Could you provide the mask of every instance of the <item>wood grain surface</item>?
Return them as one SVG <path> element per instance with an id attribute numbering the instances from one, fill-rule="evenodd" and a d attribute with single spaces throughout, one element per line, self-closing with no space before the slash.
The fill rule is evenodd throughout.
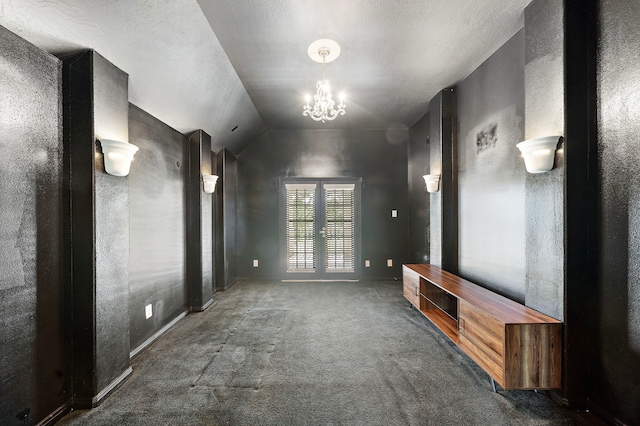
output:
<path id="1" fill-rule="evenodd" d="M 561 387 L 562 331 L 562 323 L 555 319 L 427 263 L 403 265 L 404 292 L 406 297 L 427 318 L 455 343 L 505 390 L 518 389 L 556 389 Z M 443 309 L 423 294 L 417 297 L 420 305 L 416 305 L 415 288 L 423 289 L 429 285 L 435 285 L 457 299 L 457 317 L 452 318 L 446 314 Z"/>

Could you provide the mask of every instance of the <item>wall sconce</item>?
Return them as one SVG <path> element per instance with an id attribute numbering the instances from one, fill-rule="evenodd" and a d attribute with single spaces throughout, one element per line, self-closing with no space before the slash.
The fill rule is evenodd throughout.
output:
<path id="1" fill-rule="evenodd" d="M 105 169 L 107 173 L 116 176 L 128 176 L 130 169 L 130 165 L 134 155 L 139 149 L 137 146 L 124 142 L 114 140 L 102 139 L 100 141 L 102 149 Z"/>
<path id="2" fill-rule="evenodd" d="M 527 140 L 519 143 L 516 146 L 521 152 L 524 159 L 527 172 L 532 173 L 541 173 L 549 171 L 553 168 L 556 148 L 561 136 L 548 136 L 539 138 Z"/>
<path id="3" fill-rule="evenodd" d="M 206 193 L 213 193 L 215 190 L 216 182 L 219 176 L 215 175 L 203 175 L 204 191 Z"/>
<path id="4" fill-rule="evenodd" d="M 440 175 L 430 174 L 428 175 L 424 175 L 423 177 L 425 181 L 427 189 L 428 192 L 431 193 L 438 192 L 439 188 Z"/>

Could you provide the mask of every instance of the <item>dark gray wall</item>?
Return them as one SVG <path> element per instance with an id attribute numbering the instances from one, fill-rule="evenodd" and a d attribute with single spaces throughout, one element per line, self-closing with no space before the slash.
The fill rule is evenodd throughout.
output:
<path id="1" fill-rule="evenodd" d="M 407 243 L 408 251 L 407 263 L 430 263 L 429 249 L 430 245 L 429 219 L 430 199 L 423 176 L 429 173 L 430 163 L 429 150 L 429 128 L 430 118 L 428 112 L 409 129 L 408 156 L 408 235 Z"/>
<path id="2" fill-rule="evenodd" d="M 219 180 L 215 194 L 216 204 L 215 234 L 216 238 L 215 274 L 216 278 L 215 286 L 217 290 L 228 290 L 238 279 L 238 235 L 237 216 L 238 194 L 238 163 L 235 155 L 229 149 L 224 148 L 216 153 L 216 168 Z"/>
<path id="3" fill-rule="evenodd" d="M 524 30 L 520 30 L 488 59 L 463 81 L 457 85 L 458 143 L 458 187 L 459 273 L 466 278 L 522 302 L 525 294 L 525 186 L 526 172 L 516 144 L 524 140 Z"/>
<path id="4" fill-rule="evenodd" d="M 565 166 L 563 152 L 559 151 L 556 155 L 554 167 L 551 171 L 539 174 L 526 174 L 525 210 L 526 272 L 525 298 L 527 305 L 560 320 L 564 320 L 564 228 L 565 222 L 563 206 L 564 194 Z M 525 10 L 525 33 L 526 37 L 525 54 L 525 128 L 523 140 L 545 136 L 565 134 L 565 74 L 564 67 L 565 47 L 563 2 L 539 0 L 531 3 Z"/>
<path id="5" fill-rule="evenodd" d="M 96 285 L 95 304 L 96 326 L 96 366 L 98 392 L 102 391 L 129 368 L 129 248 L 129 191 L 127 178 L 109 175 L 104 170 L 104 155 L 96 156 L 95 175 L 95 263 Z M 93 51 L 93 79 L 94 130 L 96 139 L 106 138 L 128 142 L 128 75 Z"/>
<path id="6" fill-rule="evenodd" d="M 639 145 L 640 135 L 640 43 L 640 3 L 635 0 L 600 1 L 600 49 L 597 71 L 598 75 L 600 166 L 599 170 L 601 217 L 600 273 L 598 279 L 599 342 L 597 357 L 599 364 L 591 400 L 630 424 L 640 424 L 640 323 L 640 203 Z"/>
<path id="7" fill-rule="evenodd" d="M 149 338 L 187 309 L 186 264 L 186 173 L 188 141 L 186 137 L 134 105 L 129 106 L 129 141 L 139 147 L 128 178 L 130 194 L 130 263 L 131 267 L 129 291 L 131 349 L 135 350 Z M 145 307 L 148 303 L 153 305 L 153 316 L 145 320 Z"/>
<path id="8" fill-rule="evenodd" d="M 314 131 L 272 131 L 262 137 L 242 152 L 238 158 L 239 176 L 238 220 L 239 250 L 239 277 L 281 278 L 283 268 L 279 263 L 279 223 L 278 178 L 283 177 L 362 177 L 361 260 L 371 260 L 371 268 L 362 268 L 362 279 L 392 278 L 401 276 L 401 264 L 407 261 L 407 248 L 406 235 L 408 210 L 407 203 L 407 152 L 408 132 L 404 130 L 373 130 L 367 131 L 318 130 Z M 252 259 L 259 259 L 260 268 L 252 268 Z M 391 209 L 398 209 L 398 218 L 391 218 Z M 393 259 L 393 267 L 387 268 L 387 259 Z"/>
<path id="9" fill-rule="evenodd" d="M 0 144 L 0 290 L 0 357 L 2 364 L 0 375 L 0 424 L 7 425 L 35 423 L 67 402 L 70 385 L 69 357 L 62 332 L 63 316 L 64 251 L 62 174 L 61 65 L 58 59 L 36 48 L 7 30 L 0 27 Z"/>

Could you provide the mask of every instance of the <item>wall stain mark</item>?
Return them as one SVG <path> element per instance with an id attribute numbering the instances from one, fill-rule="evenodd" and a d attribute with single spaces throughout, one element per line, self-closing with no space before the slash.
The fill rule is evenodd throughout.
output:
<path id="1" fill-rule="evenodd" d="M 497 141 L 497 124 L 490 124 L 477 134 L 476 139 L 477 155 L 484 151 L 495 148 Z"/>

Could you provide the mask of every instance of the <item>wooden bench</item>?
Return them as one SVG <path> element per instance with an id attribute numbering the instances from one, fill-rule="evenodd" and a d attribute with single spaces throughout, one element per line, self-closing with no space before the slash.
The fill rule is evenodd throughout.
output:
<path id="1" fill-rule="evenodd" d="M 495 392 L 495 381 L 505 390 L 518 389 L 556 389 L 561 387 L 562 329 L 562 323 L 557 320 L 429 264 L 403 264 L 403 293 L 410 303 L 456 344 L 490 376 Z"/>

